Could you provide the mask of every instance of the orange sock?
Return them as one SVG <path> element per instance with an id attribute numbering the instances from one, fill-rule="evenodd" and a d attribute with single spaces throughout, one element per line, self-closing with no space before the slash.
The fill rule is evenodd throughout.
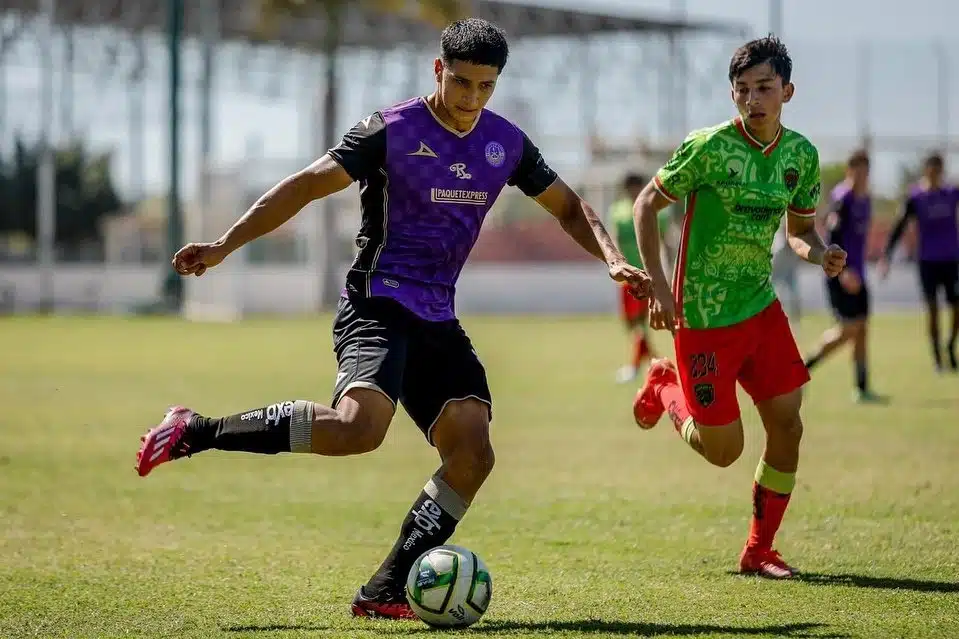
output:
<path id="1" fill-rule="evenodd" d="M 795 473 L 780 472 L 767 465 L 765 461 L 761 461 L 756 473 L 756 479 L 753 486 L 753 510 L 747 547 L 767 550 L 771 549 L 776 535 L 783 520 L 795 482 Z"/>
<path id="2" fill-rule="evenodd" d="M 683 434 L 683 428 L 690 418 L 690 413 L 687 401 L 681 387 L 676 384 L 669 384 L 663 386 L 660 392 L 660 397 L 664 406 L 678 433 Z"/>

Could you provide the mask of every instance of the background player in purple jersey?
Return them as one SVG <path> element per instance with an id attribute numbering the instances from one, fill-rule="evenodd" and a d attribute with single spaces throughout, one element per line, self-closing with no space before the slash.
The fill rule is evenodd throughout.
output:
<path id="1" fill-rule="evenodd" d="M 927 310 L 929 336 L 936 369 L 941 370 L 943 365 L 939 325 L 938 293 L 941 288 L 946 301 L 952 308 L 952 326 L 947 348 L 950 369 L 959 372 L 959 357 L 956 352 L 959 338 L 959 218 L 959 188 L 943 183 L 944 163 L 941 154 L 932 154 L 923 162 L 923 174 L 918 184 L 911 188 L 900 216 L 889 237 L 883 258 L 879 266 L 881 277 L 888 275 L 889 260 L 908 223 L 914 219 L 918 227 L 918 268 L 923 295 Z"/>
<path id="2" fill-rule="evenodd" d="M 441 57 L 434 62 L 436 89 L 429 97 L 413 99 L 375 113 L 355 125 L 336 146 L 310 166 L 276 184 L 216 242 L 187 244 L 172 259 L 178 274 L 200 276 L 243 245 L 279 227 L 309 203 L 359 182 L 362 219 L 356 242 L 358 250 L 337 309 L 332 334 L 339 371 L 329 406 L 306 400 L 289 400 L 219 418 L 204 417 L 185 407 L 172 408 L 158 426 L 147 433 L 137 457 L 139 475 L 147 475 L 156 465 L 211 449 L 272 454 L 290 452 L 337 456 L 369 453 L 382 443 L 399 401 L 443 461 L 405 515 L 395 545 L 368 583 L 357 592 L 351 611 L 358 616 L 414 618 L 403 591 L 408 571 L 419 554 L 448 540 L 493 467 L 494 456 L 489 436 L 492 402 L 485 371 L 454 312 L 455 284 L 490 208 L 503 187 L 513 184 L 551 213 L 574 240 L 607 265 L 611 279 L 628 284 L 638 296 L 648 295 L 649 280 L 643 271 L 628 264 L 593 211 L 546 163 L 537 148 L 517 126 L 485 108 L 509 56 L 505 33 L 485 20 L 469 19 L 451 24 L 441 35 Z"/>
<path id="3" fill-rule="evenodd" d="M 872 217 L 872 206 L 869 188 L 869 156 L 865 150 L 857 150 L 851 154 L 847 162 L 846 177 L 831 193 L 831 205 L 826 224 L 829 232 L 828 242 L 841 246 L 847 253 L 846 266 L 838 277 L 825 279 L 829 302 L 838 324 L 824 333 L 816 351 L 806 359 L 806 366 L 810 369 L 847 342 L 853 342 L 857 401 L 872 402 L 882 400 L 869 388 L 867 353 L 867 332 L 870 307 L 870 299 L 866 281 L 866 243 Z"/>

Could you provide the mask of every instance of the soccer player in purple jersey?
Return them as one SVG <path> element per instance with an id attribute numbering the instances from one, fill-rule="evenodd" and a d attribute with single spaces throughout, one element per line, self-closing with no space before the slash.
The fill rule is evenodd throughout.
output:
<path id="1" fill-rule="evenodd" d="M 908 223 L 914 219 L 919 232 L 918 263 L 919 277 L 927 312 L 929 337 L 936 368 L 941 372 L 943 365 L 940 337 L 938 295 L 941 288 L 945 299 L 952 308 L 952 326 L 947 348 L 950 369 L 959 372 L 959 357 L 956 352 L 959 338 L 959 188 L 943 183 L 944 164 L 942 156 L 935 152 L 924 160 L 922 178 L 910 191 L 901 214 L 890 235 L 879 269 L 881 277 L 887 276 L 890 258 Z"/>
<path id="2" fill-rule="evenodd" d="M 304 400 L 289 400 L 219 418 L 203 416 L 185 407 L 175 407 L 144 438 L 138 456 L 138 472 L 143 477 L 159 464 L 211 449 L 271 454 L 289 452 L 336 456 L 367 453 L 381 445 L 399 402 L 438 452 L 442 464 L 407 511 L 392 551 L 352 601 L 353 615 L 392 618 L 415 618 L 403 592 L 407 574 L 418 555 L 448 541 L 493 467 L 494 455 L 489 435 L 492 401 L 485 370 L 454 312 L 455 284 L 490 208 L 505 185 L 514 185 L 552 214 L 575 241 L 607 265 L 611 279 L 628 284 L 639 297 L 648 295 L 649 281 L 644 271 L 628 264 L 594 212 L 547 164 L 537 148 L 516 125 L 485 108 L 508 58 L 508 45 L 504 32 L 486 20 L 470 19 L 451 23 L 441 36 L 441 56 L 433 62 L 437 89 L 426 98 L 415 98 L 371 114 L 353 127 L 336 146 L 311 165 L 279 182 L 216 242 L 187 244 L 172 259 L 178 274 L 201 276 L 243 245 L 278 228 L 310 202 L 359 183 L 362 220 L 356 243 L 358 252 L 348 274 L 333 324 L 333 344 L 339 368 L 330 405 Z"/>
<path id="3" fill-rule="evenodd" d="M 831 205 L 827 220 L 829 242 L 841 246 L 847 253 L 846 267 L 837 278 L 827 278 L 826 285 L 829 303 L 838 324 L 824 333 L 816 350 L 806 358 L 805 364 L 810 370 L 846 343 L 852 342 L 856 384 L 856 401 L 864 403 L 880 402 L 884 399 L 871 390 L 868 377 L 867 344 L 870 297 L 866 282 L 866 244 L 872 217 L 872 203 L 868 183 L 870 163 L 867 151 L 857 150 L 851 154 L 847 162 L 845 179 L 834 188 L 831 194 Z"/>

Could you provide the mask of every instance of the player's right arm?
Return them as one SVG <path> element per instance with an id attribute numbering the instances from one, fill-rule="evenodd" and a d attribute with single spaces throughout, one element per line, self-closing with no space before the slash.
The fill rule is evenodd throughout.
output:
<path id="1" fill-rule="evenodd" d="M 678 317 L 672 291 L 661 260 L 660 245 L 659 214 L 665 208 L 699 188 L 704 182 L 706 175 L 704 157 L 705 136 L 690 135 L 675 152 L 669 161 L 661 168 L 636 199 L 633 209 L 635 229 L 643 262 L 652 282 L 654 300 L 650 310 L 650 326 L 654 329 L 676 330 Z"/>
<path id="2" fill-rule="evenodd" d="M 382 166 L 385 156 L 385 123 L 380 113 L 376 113 L 354 126 L 336 146 L 310 165 L 285 178 L 260 197 L 236 223 L 215 242 L 189 244 L 178 251 L 173 260 L 174 268 L 181 274 L 202 275 L 207 269 L 217 265 L 231 253 L 250 242 L 277 229 L 293 217 L 309 203 L 345 189 L 355 181 L 363 179 Z"/>
<path id="3" fill-rule="evenodd" d="M 888 261 L 892 256 L 894 250 L 904 232 L 909 221 L 917 216 L 916 202 L 914 197 L 909 197 L 906 201 L 902 211 L 893 228 L 888 239 L 884 252 L 884 259 Z"/>

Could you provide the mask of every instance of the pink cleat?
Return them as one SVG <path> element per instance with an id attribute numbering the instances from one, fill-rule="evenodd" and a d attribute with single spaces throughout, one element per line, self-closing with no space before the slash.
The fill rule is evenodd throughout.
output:
<path id="1" fill-rule="evenodd" d="M 659 395 L 664 384 L 678 384 L 678 374 L 674 365 L 666 357 L 652 360 L 647 373 L 644 385 L 636 394 L 633 405 L 633 413 L 637 425 L 644 429 L 654 428 L 666 410 Z"/>
<path id="2" fill-rule="evenodd" d="M 195 413 L 188 408 L 177 406 L 170 409 L 158 426 L 154 427 L 141 437 L 141 447 L 137 454 L 137 472 L 142 478 L 150 473 L 156 466 L 169 461 L 177 459 L 187 454 L 190 446 L 182 441 L 188 424 Z"/>
<path id="3" fill-rule="evenodd" d="M 743 551 L 740 558 L 740 573 L 745 574 L 753 574 L 772 579 L 789 579 L 798 575 L 799 571 L 785 562 L 778 551 L 770 549 L 751 548 L 747 546 Z"/>

